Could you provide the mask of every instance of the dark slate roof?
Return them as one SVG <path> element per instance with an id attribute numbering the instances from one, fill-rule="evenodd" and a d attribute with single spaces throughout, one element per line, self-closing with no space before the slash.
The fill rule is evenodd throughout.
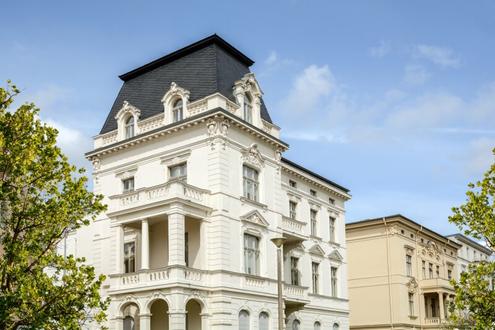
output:
<path id="1" fill-rule="evenodd" d="M 100 134 L 106 133 L 117 128 L 115 116 L 122 106 L 124 101 L 127 101 L 141 110 L 140 119 L 145 119 L 163 112 L 162 98 L 173 82 L 190 91 L 190 101 L 194 101 L 218 92 L 235 102 L 233 91 L 234 82 L 242 78 L 246 73 L 250 72 L 249 68 L 254 62 L 221 38 L 215 34 L 160 58 L 120 76 L 124 82 L 101 130 Z M 261 101 L 261 117 L 272 124 L 270 116 L 262 99 Z"/>

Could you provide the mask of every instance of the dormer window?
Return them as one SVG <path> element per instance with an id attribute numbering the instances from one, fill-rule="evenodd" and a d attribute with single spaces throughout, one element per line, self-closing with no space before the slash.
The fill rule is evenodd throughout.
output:
<path id="1" fill-rule="evenodd" d="M 125 137 L 126 139 L 130 138 L 134 136 L 134 118 L 133 116 L 129 116 L 125 122 Z"/>
<path id="2" fill-rule="evenodd" d="M 244 105 L 243 112 L 244 120 L 248 122 L 248 123 L 252 123 L 252 101 L 249 95 L 245 93 L 244 98 Z"/>
<path id="3" fill-rule="evenodd" d="M 183 119 L 183 103 L 182 99 L 179 99 L 175 101 L 173 105 L 172 112 L 173 122 L 177 122 Z"/>

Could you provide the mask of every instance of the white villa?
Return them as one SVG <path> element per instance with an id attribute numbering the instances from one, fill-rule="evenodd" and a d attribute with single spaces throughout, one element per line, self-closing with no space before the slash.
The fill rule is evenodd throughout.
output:
<path id="1" fill-rule="evenodd" d="M 108 210 L 93 223 L 68 238 L 69 252 L 86 258 L 96 271 L 108 275 L 102 293 L 110 298 L 108 328 L 123 330 L 277 329 L 277 249 L 270 239 L 277 237 L 287 238 L 283 248 L 283 280 L 284 316 L 287 329 L 349 329 L 349 315 L 344 203 L 351 197 L 347 189 L 282 157 L 289 146 L 280 139 L 280 128 L 273 123 L 263 101 L 263 93 L 250 67 L 254 62 L 217 35 L 213 35 L 120 76 L 124 83 L 99 134 L 94 139 L 94 149 L 85 155 L 93 163 L 94 192 L 104 195 Z"/>

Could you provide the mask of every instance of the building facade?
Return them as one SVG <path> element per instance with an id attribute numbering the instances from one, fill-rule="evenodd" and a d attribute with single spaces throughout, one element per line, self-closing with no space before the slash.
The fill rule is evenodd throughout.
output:
<path id="1" fill-rule="evenodd" d="M 467 237 L 463 234 L 457 233 L 458 234 L 448 235 L 447 237 L 461 245 L 461 249 L 458 249 L 457 262 L 457 277 L 459 278 L 461 273 L 467 271 L 469 264 L 476 263 L 482 261 L 489 261 L 492 255 L 492 251 L 488 248 Z"/>
<path id="2" fill-rule="evenodd" d="M 386 217 L 361 221 L 347 224 L 346 229 L 349 275 L 350 329 L 441 329 L 447 317 L 449 300 L 453 298 L 454 291 L 449 281 L 458 273 L 457 255 L 461 245 L 401 215 L 395 215 Z"/>
<path id="3" fill-rule="evenodd" d="M 94 192 L 102 194 L 109 209 L 93 223 L 67 238 L 75 254 L 86 257 L 99 273 L 108 274 L 102 293 L 111 298 L 108 326 L 112 329 L 136 330 L 161 329 L 181 330 L 216 329 L 277 329 L 277 280 L 276 248 L 270 239 L 284 236 L 283 257 L 283 277 L 284 315 L 287 329 L 348 329 L 347 258 L 345 235 L 344 203 L 351 197 L 347 189 L 282 157 L 289 145 L 280 140 L 280 128 L 273 123 L 263 101 L 261 88 L 249 68 L 254 62 L 218 36 L 213 35 L 120 76 L 124 82 L 100 133 L 94 139 L 94 149 L 85 155 L 93 162 Z"/>

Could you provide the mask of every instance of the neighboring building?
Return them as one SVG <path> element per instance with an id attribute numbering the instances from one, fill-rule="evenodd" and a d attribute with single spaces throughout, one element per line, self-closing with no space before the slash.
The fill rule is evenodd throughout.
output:
<path id="1" fill-rule="evenodd" d="M 288 329 L 348 329 L 347 267 L 345 233 L 344 204 L 350 197 L 348 190 L 282 157 L 289 145 L 280 140 L 280 128 L 273 123 L 264 104 L 259 84 L 249 69 L 254 62 L 218 36 L 214 35 L 120 76 L 124 83 L 100 132 L 94 139 L 94 149 L 85 155 L 94 165 L 94 192 L 102 195 L 109 209 L 89 226 L 81 229 L 71 240 L 77 254 L 86 257 L 99 273 L 109 274 L 102 291 L 111 298 L 108 326 L 112 329 L 169 329 L 173 330 L 226 329 L 276 329 L 277 319 L 277 284 L 276 249 L 270 239 L 282 236 L 287 239 L 283 250 L 285 315 Z"/>
<path id="2" fill-rule="evenodd" d="M 386 217 L 355 222 L 346 225 L 346 231 L 349 273 L 350 329 L 440 329 L 446 318 L 448 301 L 453 298 L 454 291 L 449 281 L 456 274 L 458 250 L 461 245 L 401 215 L 395 215 Z"/>
<path id="3" fill-rule="evenodd" d="M 457 260 L 457 277 L 459 278 L 461 273 L 467 270 L 469 264 L 478 262 L 483 261 L 489 261 L 492 254 L 492 250 L 461 234 L 457 233 L 458 234 L 449 235 L 446 237 L 461 245 L 461 247 L 458 251 Z"/>

